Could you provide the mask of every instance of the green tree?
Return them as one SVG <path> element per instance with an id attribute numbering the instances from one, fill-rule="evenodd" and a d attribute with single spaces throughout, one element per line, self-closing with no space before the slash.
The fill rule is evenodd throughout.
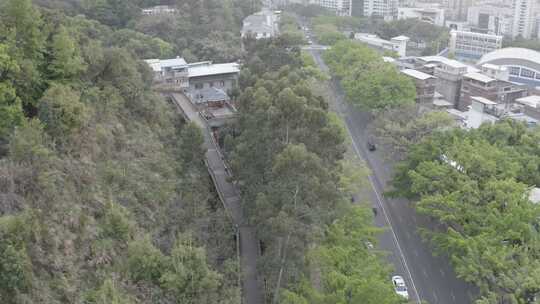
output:
<path id="1" fill-rule="evenodd" d="M 9 144 L 9 155 L 12 160 L 19 163 L 25 163 L 35 165 L 40 162 L 48 159 L 52 155 L 52 151 L 48 148 L 47 137 L 45 133 L 43 124 L 38 119 L 33 119 L 29 121 L 23 121 L 22 125 L 18 128 L 16 128 L 11 137 Z"/>
<path id="2" fill-rule="evenodd" d="M 414 104 L 416 96 L 416 90 L 412 81 L 397 70 L 393 65 L 380 62 L 381 63 L 375 63 L 368 69 L 359 69 L 354 67 L 349 77 L 343 79 L 342 83 L 347 95 L 347 100 L 354 105 L 364 109 L 379 110 Z"/>
<path id="3" fill-rule="evenodd" d="M 166 262 L 167 262 L 166 258 L 151 242 L 150 238 L 148 236 L 138 240 L 130 241 L 128 248 L 128 258 L 127 260 L 129 272 L 133 280 L 138 281 L 145 281 L 157 283 L 165 270 Z"/>
<path id="4" fill-rule="evenodd" d="M 20 71 L 18 64 L 8 53 L 8 46 L 4 44 L 0 44 L 0 143 L 6 140 L 8 135 L 14 128 L 22 123 L 24 116 L 22 109 L 22 103 L 19 97 L 17 96 L 15 87 L 13 86 L 11 78 Z"/>
<path id="5" fill-rule="evenodd" d="M 85 299 L 86 303 L 97 304 L 129 304 L 133 303 L 132 299 L 124 292 L 118 287 L 114 280 L 110 279 L 106 279 L 100 287 L 96 290 L 88 294 Z"/>
<path id="6" fill-rule="evenodd" d="M 316 24 L 313 29 L 314 32 L 318 39 L 319 43 L 326 45 L 333 45 L 341 40 L 345 40 L 346 38 L 344 34 L 340 32 L 336 26 L 332 24 Z"/>
<path id="7" fill-rule="evenodd" d="M 32 0 L 7 0 L 0 4 L 1 23 L 6 27 L 0 33 L 3 38 L 9 37 L 14 43 L 15 48 L 20 52 L 20 58 L 26 58 L 32 60 L 41 60 L 44 49 L 46 36 L 42 34 L 43 22 L 40 13 L 32 4 Z"/>
<path id="8" fill-rule="evenodd" d="M 403 302 L 395 293 L 388 278 L 389 270 L 382 263 L 378 254 L 369 250 L 364 246 L 363 242 L 368 241 L 375 242 L 375 236 L 379 231 L 371 226 L 371 214 L 368 208 L 354 207 L 347 215 L 330 225 L 326 232 L 324 241 L 318 246 L 312 249 L 308 255 L 310 267 L 317 268 L 320 275 L 321 286 L 318 290 L 305 281 L 297 286 L 295 291 L 286 290 L 282 294 L 282 301 L 286 303 L 312 303 L 316 304 L 331 303 L 385 303 L 390 304 Z"/>
<path id="9" fill-rule="evenodd" d="M 126 242 L 132 238 L 134 231 L 134 224 L 132 221 L 131 216 L 126 208 L 122 206 L 115 203 L 109 202 L 105 210 L 103 226 L 103 233 L 105 237 L 109 237 L 115 239 Z"/>
<path id="10" fill-rule="evenodd" d="M 198 161 L 205 152 L 203 146 L 204 142 L 204 138 L 201 129 L 194 123 L 192 122 L 185 125 L 181 131 L 180 136 L 182 141 L 181 144 L 182 147 L 181 152 L 181 158 L 186 167 L 196 166 Z"/>
<path id="11" fill-rule="evenodd" d="M 29 228 L 25 221 L 32 220 L 32 217 L 22 214 L 15 216 L 6 216 L 0 217 L 0 300 L 6 303 L 16 303 L 16 299 L 18 295 L 26 293 L 31 286 L 32 278 L 32 265 L 27 251 L 26 242 L 29 235 Z"/>
<path id="12" fill-rule="evenodd" d="M 345 41 L 336 44 L 324 54 L 325 61 L 331 69 L 332 73 L 341 78 L 341 82 L 345 90 L 346 94 L 347 100 L 353 104 L 364 109 L 373 110 L 381 110 L 414 104 L 416 95 L 415 87 L 413 82 L 402 74 L 392 65 L 383 62 L 381 56 L 374 51 L 363 45 L 355 42 Z"/>
<path id="13" fill-rule="evenodd" d="M 387 110 L 380 113 L 375 121 L 375 133 L 381 139 L 384 144 L 388 145 L 393 155 L 399 159 L 404 157 L 410 146 L 417 144 L 425 137 L 428 136 L 434 132 L 443 130 L 455 126 L 455 121 L 448 113 L 440 111 L 422 111 L 418 105 L 406 106 Z"/>
<path id="14" fill-rule="evenodd" d="M 87 68 L 86 67 L 85 63 L 79 52 L 78 44 L 71 38 L 69 33 L 64 26 L 60 26 L 53 38 L 52 42 L 51 51 L 52 59 L 48 67 L 53 78 L 62 79 L 67 79 L 76 76 Z"/>
<path id="15" fill-rule="evenodd" d="M 80 95 L 70 87 L 65 85 L 53 84 L 45 93 L 40 102 L 39 107 L 39 119 L 45 124 L 47 132 L 56 139 L 60 140 L 76 132 L 88 122 L 89 115 L 88 110 L 84 104 L 80 100 Z"/>
<path id="16" fill-rule="evenodd" d="M 530 295 L 538 292 L 540 264 L 536 258 L 540 248 L 538 238 L 538 219 L 540 215 L 540 206 L 529 201 L 530 183 L 538 178 L 538 148 L 529 139 L 538 137 L 538 130 L 528 129 L 518 122 L 503 121 L 493 125 L 483 125 L 478 129 L 467 131 L 452 129 L 437 133 L 412 146 L 403 164 L 398 168 L 394 185 L 402 194 L 420 198 L 415 207 L 418 211 L 436 220 L 446 229 L 442 231 L 423 230 L 424 235 L 434 243 L 439 253 L 449 255 L 459 277 L 478 286 L 482 297 L 481 303 L 513 303 L 526 303 Z"/>
<path id="17" fill-rule="evenodd" d="M 220 274 L 212 270 L 206 262 L 206 254 L 203 248 L 195 247 L 190 237 L 183 236 L 178 239 L 171 253 L 170 259 L 170 263 L 160 279 L 161 285 L 164 289 L 173 295 L 177 303 L 219 303 L 220 301 L 218 293 L 221 283 L 222 278 Z"/>

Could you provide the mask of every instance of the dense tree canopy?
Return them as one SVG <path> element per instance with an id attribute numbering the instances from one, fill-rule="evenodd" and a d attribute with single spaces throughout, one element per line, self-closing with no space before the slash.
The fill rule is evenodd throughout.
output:
<path id="1" fill-rule="evenodd" d="M 339 303 L 393 304 L 402 302 L 394 292 L 390 284 L 387 284 L 389 271 L 380 265 L 381 254 L 365 247 L 365 241 L 374 241 L 376 231 L 369 223 L 371 219 L 370 209 L 362 208 L 354 208 L 351 212 L 332 224 L 325 233 L 326 237 L 323 243 L 311 250 L 308 256 L 308 260 L 312 267 L 319 267 L 321 272 L 321 287 L 317 289 L 303 279 L 302 283 L 290 290 L 284 290 L 282 303 L 289 304 L 309 303 L 314 304 Z"/>
<path id="2" fill-rule="evenodd" d="M 406 156 L 407 152 L 411 146 L 418 143 L 425 137 L 437 131 L 456 126 L 455 120 L 445 111 L 440 111 L 424 110 L 420 105 L 415 105 L 396 108 L 381 112 L 376 118 L 373 123 L 374 132 L 384 145 L 388 147 L 394 157 L 401 159 Z"/>
<path id="3" fill-rule="evenodd" d="M 411 41 L 425 47 L 421 49 L 414 50 L 412 43 L 409 46 L 409 51 L 415 51 L 424 55 L 433 55 L 442 50 L 448 45 L 449 32 L 448 28 L 435 25 L 423 20 L 413 19 L 403 19 L 387 22 L 382 18 L 375 16 L 371 17 L 341 16 L 336 16 L 332 10 L 323 9 L 314 5 L 306 5 L 295 4 L 287 7 L 298 14 L 309 19 L 313 25 L 314 30 L 321 26 L 325 33 L 330 37 L 338 38 L 340 34 L 344 31 L 356 33 L 372 33 L 388 40 L 394 37 L 402 35 L 409 37 Z M 535 42 L 521 40 L 520 43 L 526 44 L 534 46 Z M 353 14 L 358 13 L 355 9 L 353 0 Z"/>
<path id="4" fill-rule="evenodd" d="M 342 41 L 333 46 L 330 50 L 324 53 L 325 62 L 328 64 L 334 74 L 341 79 L 342 86 L 345 90 L 348 101 L 357 106 L 366 109 L 375 110 L 379 110 L 414 104 L 416 95 L 416 90 L 412 81 L 408 78 L 400 73 L 395 66 L 383 62 L 381 57 L 373 50 L 368 47 L 353 41 Z"/>
<path id="5" fill-rule="evenodd" d="M 437 132 L 413 147 L 404 163 L 400 166 L 394 182 L 397 192 L 407 196 L 419 198 L 416 208 L 420 212 L 437 220 L 443 229 L 435 231 L 425 231 L 425 235 L 432 240 L 440 252 L 449 255 L 459 277 L 480 286 L 482 298 L 478 303 L 529 303 L 530 298 L 540 291 L 540 251 L 539 230 L 540 206 L 528 200 L 530 189 L 540 185 L 540 152 L 538 144 L 540 137 L 538 130 L 527 129 L 525 125 L 509 120 L 493 125 L 486 124 L 475 130 L 466 131 L 459 129 Z"/>

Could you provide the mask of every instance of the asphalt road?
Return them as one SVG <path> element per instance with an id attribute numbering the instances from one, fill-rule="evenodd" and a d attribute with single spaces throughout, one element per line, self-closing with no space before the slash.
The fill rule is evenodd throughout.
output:
<path id="1" fill-rule="evenodd" d="M 384 197 L 384 190 L 391 179 L 393 163 L 381 155 L 379 151 L 369 152 L 366 147 L 367 129 L 370 118 L 368 113 L 359 111 L 345 102 L 343 92 L 337 81 L 332 81 L 330 94 L 334 96 L 329 102 L 330 106 L 344 118 L 356 154 L 365 161 L 371 171 L 370 182 L 372 186 L 371 197 L 371 203 L 378 211 L 375 217 L 375 225 L 388 228 L 380 237 L 378 247 L 388 253 L 388 260 L 393 264 L 395 269 L 394 273 L 403 276 L 407 284 L 412 302 L 426 301 L 430 304 L 463 304 L 472 303 L 476 293 L 476 288 L 457 278 L 449 262 L 447 257 L 437 257 L 432 255 L 432 247 L 422 240 L 417 227 L 429 227 L 433 225 L 429 220 L 416 214 L 410 202 L 404 199 L 392 199 Z M 321 50 L 317 46 L 309 48 L 320 69 L 328 70 L 321 57 Z"/>

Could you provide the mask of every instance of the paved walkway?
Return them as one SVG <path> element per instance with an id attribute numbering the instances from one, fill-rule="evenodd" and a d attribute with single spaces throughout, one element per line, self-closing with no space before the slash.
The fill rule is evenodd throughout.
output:
<path id="1" fill-rule="evenodd" d="M 236 186 L 230 181 L 231 176 L 218 147 L 211 134 L 205 122 L 192 105 L 190 101 L 182 94 L 173 92 L 170 96 L 181 113 L 186 119 L 195 123 L 203 130 L 205 140 L 206 154 L 206 163 L 218 194 L 233 222 L 239 228 L 240 250 L 240 255 L 242 274 L 242 291 L 243 303 L 248 304 L 263 304 L 263 296 L 257 275 L 258 242 L 255 235 L 255 228 L 246 224 L 241 205 L 239 191 Z"/>

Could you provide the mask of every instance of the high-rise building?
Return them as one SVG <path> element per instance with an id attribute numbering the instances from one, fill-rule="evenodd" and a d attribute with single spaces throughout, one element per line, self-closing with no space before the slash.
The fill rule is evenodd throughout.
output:
<path id="1" fill-rule="evenodd" d="M 351 16 L 352 14 L 352 0 L 310 0 L 310 4 L 314 4 L 322 7 L 336 11 L 336 14 L 340 16 Z"/>
<path id="2" fill-rule="evenodd" d="M 467 9 L 473 5 L 473 0 L 444 0 L 443 3 L 444 3 L 447 10 L 446 14 L 448 18 L 452 19 L 450 20 L 461 21 L 466 20 L 467 16 Z"/>
<path id="3" fill-rule="evenodd" d="M 381 17 L 388 21 L 396 19 L 397 17 L 398 0 L 364 0 L 363 10 L 364 16 L 376 16 Z"/>
<path id="4" fill-rule="evenodd" d="M 512 6 L 496 3 L 485 3 L 487 4 L 478 5 L 471 7 L 468 10 L 467 21 L 472 28 L 480 32 L 485 32 L 498 35 L 512 35 L 513 17 L 513 11 Z"/>
<path id="5" fill-rule="evenodd" d="M 533 31 L 534 20 L 535 4 L 536 0 L 515 0 L 513 6 L 513 19 L 512 36 L 515 37 L 520 36 L 526 39 L 530 39 Z"/>

